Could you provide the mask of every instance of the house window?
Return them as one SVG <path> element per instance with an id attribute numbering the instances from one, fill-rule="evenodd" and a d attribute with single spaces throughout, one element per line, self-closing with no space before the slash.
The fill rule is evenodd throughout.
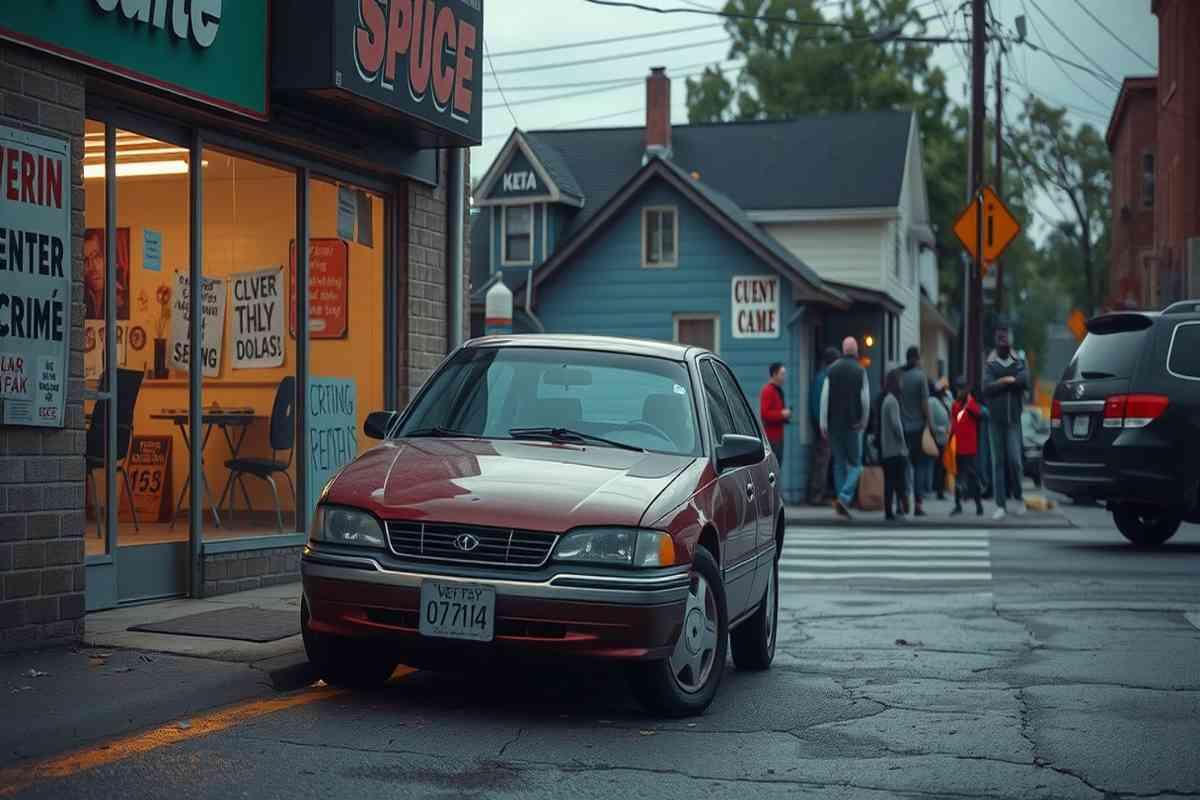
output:
<path id="1" fill-rule="evenodd" d="M 719 352 L 719 314 L 675 314 L 673 318 L 674 327 L 673 338 L 676 343 L 704 348 L 715 353 Z"/>
<path id="2" fill-rule="evenodd" d="M 1141 191 L 1143 208 L 1152 208 L 1154 204 L 1155 182 L 1155 158 L 1153 153 L 1145 153 L 1142 157 L 1142 187 Z"/>
<path id="3" fill-rule="evenodd" d="M 531 205 L 503 206 L 503 244 L 502 263 L 509 265 L 532 264 L 532 238 L 533 216 Z"/>
<path id="4" fill-rule="evenodd" d="M 643 210 L 643 267 L 673 267 L 677 265 L 678 230 L 675 208 L 647 208 Z"/>

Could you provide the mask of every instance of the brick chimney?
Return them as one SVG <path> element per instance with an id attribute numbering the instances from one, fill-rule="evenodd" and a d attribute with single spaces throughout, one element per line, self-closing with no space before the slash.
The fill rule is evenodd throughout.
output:
<path id="1" fill-rule="evenodd" d="M 671 158 L 671 117 L 670 80 L 665 73 L 665 67 L 653 67 L 646 81 L 646 117 L 645 138 L 646 156 L 657 155 L 666 158 Z"/>

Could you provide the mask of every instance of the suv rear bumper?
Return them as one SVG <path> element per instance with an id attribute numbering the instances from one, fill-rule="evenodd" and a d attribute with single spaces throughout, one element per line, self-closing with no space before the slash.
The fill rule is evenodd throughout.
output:
<path id="1" fill-rule="evenodd" d="M 1070 462 L 1058 460 L 1048 451 L 1042 465 L 1043 488 L 1073 497 L 1084 497 L 1103 501 L 1133 503 L 1168 509 L 1176 509 L 1186 514 L 1195 507 L 1197 496 L 1197 483 L 1195 479 L 1189 480 L 1180 474 L 1160 449 L 1136 454 L 1124 448 L 1114 448 L 1114 456 L 1109 463 Z"/>

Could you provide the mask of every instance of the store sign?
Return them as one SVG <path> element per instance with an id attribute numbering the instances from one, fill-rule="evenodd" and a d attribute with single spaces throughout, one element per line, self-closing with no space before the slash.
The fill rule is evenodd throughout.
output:
<path id="1" fill-rule="evenodd" d="M 281 266 L 232 276 L 232 310 L 231 314 L 233 369 L 278 367 L 284 364 L 283 324 L 283 270 Z"/>
<path id="2" fill-rule="evenodd" d="M 0 126 L 0 424 L 62 427 L 71 325 L 71 153 L 69 141 Z"/>
<path id="3" fill-rule="evenodd" d="M 311 339 L 335 339 L 345 337 L 348 329 L 348 246 L 346 242 L 335 238 L 310 238 L 309 273 L 309 330 Z M 294 338 L 296 333 L 295 245 L 293 241 L 290 250 L 289 277 L 289 334 Z"/>
<path id="4" fill-rule="evenodd" d="M 482 47 L 483 0 L 347 0 L 335 4 L 334 69 L 336 86 L 412 116 L 474 144 L 481 143 L 483 59 Z"/>
<path id="5" fill-rule="evenodd" d="M 221 348 L 225 323 L 226 297 L 226 283 L 223 279 L 203 278 L 201 282 L 202 288 L 201 307 L 202 313 L 201 360 L 204 377 L 216 377 L 220 376 Z M 189 276 L 183 273 L 176 273 L 176 287 L 172 298 L 171 333 L 168 354 L 168 366 L 173 369 L 187 371 L 190 363 L 190 283 Z"/>
<path id="6" fill-rule="evenodd" d="M 776 275 L 736 276 L 732 278 L 732 334 L 734 338 L 778 338 L 780 334 L 780 278 Z"/>
<path id="7" fill-rule="evenodd" d="M 308 512 L 311 517 L 324 488 L 339 470 L 356 458 L 358 451 L 357 435 L 358 425 L 356 386 L 353 378 L 314 377 L 309 378 L 307 413 L 307 439 L 309 450 Z"/>
<path id="8" fill-rule="evenodd" d="M 0 3 L 0 37 L 45 48 L 60 55 L 138 81 L 238 113 L 265 119 L 268 111 L 267 70 L 268 0 L 37 0 Z"/>
<path id="9" fill-rule="evenodd" d="M 132 510 L 136 510 L 137 517 L 141 522 L 165 520 L 170 509 L 171 487 L 171 436 L 134 436 L 125 463 L 132 495 Z M 133 521 L 128 496 L 121 492 L 120 521 Z"/>

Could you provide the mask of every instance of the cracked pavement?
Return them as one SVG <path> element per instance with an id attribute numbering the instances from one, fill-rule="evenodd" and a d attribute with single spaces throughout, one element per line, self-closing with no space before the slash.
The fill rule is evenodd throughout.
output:
<path id="1" fill-rule="evenodd" d="M 1126 548 L 1101 509 L 1070 508 L 1075 529 L 994 531 L 990 536 L 991 586 L 964 592 L 947 586 L 783 585 L 779 645 L 774 669 L 760 674 L 728 670 L 716 701 L 705 716 L 681 720 L 650 719 L 633 704 L 619 670 L 608 665 L 525 668 L 513 664 L 475 669 L 463 675 L 414 673 L 381 692 L 338 694 L 30 788 L 21 797 L 238 797 L 719 798 L 744 793 L 756 798 L 1083 798 L 1200 797 L 1200 526 L 1187 526 L 1159 553 Z"/>

